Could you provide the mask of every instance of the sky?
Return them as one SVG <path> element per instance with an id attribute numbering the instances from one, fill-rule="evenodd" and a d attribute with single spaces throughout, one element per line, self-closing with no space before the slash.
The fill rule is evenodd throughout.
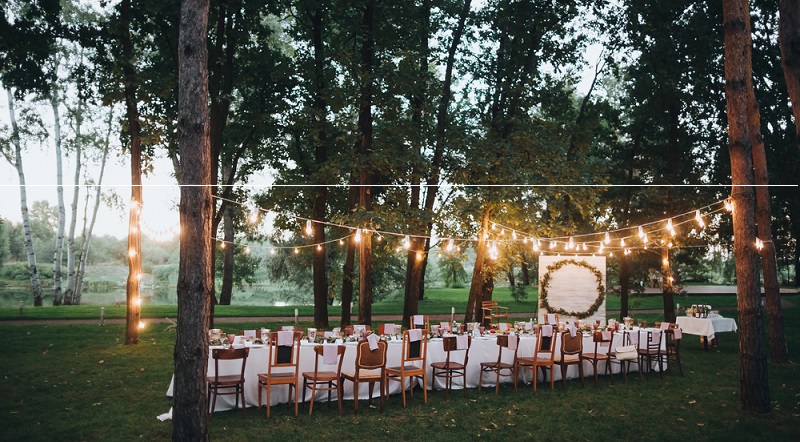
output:
<path id="1" fill-rule="evenodd" d="M 143 177 L 143 196 L 142 231 L 146 236 L 169 238 L 180 222 L 177 208 L 181 192 L 172 175 L 172 163 L 167 157 L 155 158 L 152 173 Z M 29 145 L 23 155 L 23 164 L 27 186 L 27 199 L 29 209 L 34 201 L 47 200 L 51 206 L 57 206 L 56 165 L 55 149 L 52 138 L 48 138 L 42 145 Z M 127 157 L 122 155 L 119 140 L 112 135 L 112 143 L 103 183 L 105 193 L 114 192 L 121 197 L 121 201 L 130 201 L 130 171 Z M 21 222 L 19 181 L 16 169 L 0 156 L 0 216 L 14 223 Z M 101 204 L 94 230 L 94 236 L 112 235 L 121 238 L 127 237 L 127 208 L 111 208 Z M 69 224 L 73 188 L 71 184 L 74 178 L 74 158 L 65 156 L 63 163 L 64 196 L 67 213 L 67 229 Z M 582 94 L 587 91 L 594 75 L 594 63 L 600 52 L 599 45 L 591 45 L 587 50 L 585 59 L 589 61 L 582 73 L 582 78 L 576 89 Z M 0 126 L 7 128 L 10 124 L 6 94 L 0 95 Z M 270 181 L 269 170 L 250 180 L 251 185 L 268 185 Z M 49 107 L 41 106 L 41 115 L 52 132 L 52 112 Z M 88 174 L 96 180 L 99 174 L 99 163 L 89 163 L 84 165 Z M 79 202 L 78 232 L 82 225 L 81 220 L 86 189 L 82 187 Z"/>

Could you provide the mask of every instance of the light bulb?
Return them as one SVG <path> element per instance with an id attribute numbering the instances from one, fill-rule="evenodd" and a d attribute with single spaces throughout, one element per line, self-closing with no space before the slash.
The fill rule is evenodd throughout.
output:
<path id="1" fill-rule="evenodd" d="M 582 249 L 583 251 L 587 251 L 587 247 L 586 243 L 583 243 L 582 245 Z"/>
<path id="2" fill-rule="evenodd" d="M 145 324 L 141 321 L 139 323 L 139 329 L 143 329 L 145 328 Z"/>
<path id="3" fill-rule="evenodd" d="M 343 239 L 339 239 L 339 245 L 344 245 L 344 241 Z"/>
<path id="4" fill-rule="evenodd" d="M 405 249 L 409 249 L 411 244 L 410 245 L 410 240 L 409 235 L 405 235 L 403 242 L 403 246 Z"/>
<path id="5" fill-rule="evenodd" d="M 517 240 L 517 235 L 516 231 L 512 231 L 512 238 L 513 240 Z"/>
<path id="6" fill-rule="evenodd" d="M 306 223 L 305 231 L 306 235 L 310 236 L 313 232 L 311 220 L 307 220 Z"/>
<path id="7" fill-rule="evenodd" d="M 704 228 L 705 224 L 700 212 L 700 210 L 696 210 L 695 218 L 698 223 L 698 224 L 701 229 Z"/>
<path id="8" fill-rule="evenodd" d="M 571 250 L 575 248 L 574 238 L 573 237 L 569 237 L 568 248 L 569 249 Z"/>
<path id="9" fill-rule="evenodd" d="M 224 250 L 226 246 L 226 244 L 227 243 L 223 242 L 220 244 L 220 248 Z"/>
<path id="10" fill-rule="evenodd" d="M 354 239 L 357 243 L 361 241 L 361 230 L 362 229 L 358 228 L 355 234 L 355 235 Z"/>
<path id="11" fill-rule="evenodd" d="M 259 216 L 258 210 L 256 208 L 252 208 L 249 214 L 248 219 L 251 224 L 254 224 L 258 222 Z"/>
<path id="12" fill-rule="evenodd" d="M 446 250 L 449 252 L 453 250 L 454 246 L 454 242 L 452 238 L 451 238 L 448 243 L 447 248 Z"/>
<path id="13" fill-rule="evenodd" d="M 294 253 L 297 254 L 299 254 L 299 250 L 296 246 L 294 249 Z"/>
<path id="14" fill-rule="evenodd" d="M 642 226 L 639 226 L 638 229 L 638 235 L 641 239 L 642 238 L 646 235 L 645 234 Z"/>
<path id="15" fill-rule="evenodd" d="M 645 244 L 647 244 L 648 240 L 648 237 L 646 233 L 642 236 L 642 242 Z"/>
<path id="16" fill-rule="evenodd" d="M 601 254 L 604 253 L 604 245 L 601 241 L 600 245 L 598 254 L 599 253 Z"/>
<path id="17" fill-rule="evenodd" d="M 322 247 L 321 244 L 318 244 L 316 248 L 318 252 L 319 251 L 322 251 Z"/>
<path id="18" fill-rule="evenodd" d="M 137 252 L 135 251 L 137 250 L 131 249 L 129 251 L 129 256 L 132 257 L 136 256 Z"/>
<path id="19" fill-rule="evenodd" d="M 606 232 L 604 241 L 606 245 L 610 244 L 610 236 L 609 232 Z"/>
<path id="20" fill-rule="evenodd" d="M 672 236 L 675 236 L 675 231 L 673 226 L 672 219 L 670 218 L 667 223 L 666 229 L 669 231 Z"/>
<path id="21" fill-rule="evenodd" d="M 250 250 L 249 246 L 245 246 L 244 251 L 245 254 L 250 254 Z"/>
<path id="22" fill-rule="evenodd" d="M 625 246 L 625 240 L 626 239 L 622 238 L 620 240 L 620 247 L 624 248 Z"/>

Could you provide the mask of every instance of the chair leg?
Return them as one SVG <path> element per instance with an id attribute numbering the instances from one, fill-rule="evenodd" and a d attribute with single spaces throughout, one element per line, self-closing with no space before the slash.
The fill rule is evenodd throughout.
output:
<path id="1" fill-rule="evenodd" d="M 405 409 L 407 405 L 406 396 L 405 378 L 401 375 L 399 381 L 401 385 L 401 394 L 402 396 L 403 406 Z M 389 383 L 387 381 L 387 389 Z"/>
<path id="2" fill-rule="evenodd" d="M 337 395 L 338 407 L 338 411 L 341 416 L 342 412 L 342 384 L 340 380 L 338 383 L 337 381 Z"/>
<path id="3" fill-rule="evenodd" d="M 605 371 L 608 372 L 608 373 L 610 377 L 610 382 L 613 387 L 613 371 L 611 368 L 611 363 L 610 359 L 607 359 L 605 362 Z"/>
<path id="4" fill-rule="evenodd" d="M 424 404 L 427 405 L 427 379 L 426 374 L 424 374 L 421 379 L 423 392 Z"/>
<path id="5" fill-rule="evenodd" d="M 533 389 L 534 393 L 536 393 L 537 387 L 537 378 L 538 368 L 535 364 L 533 367 L 532 374 L 532 379 Z"/>
<path id="6" fill-rule="evenodd" d="M 298 405 L 299 393 L 297 390 L 298 384 L 296 383 L 294 384 L 290 384 L 290 389 L 294 389 L 295 409 L 295 415 L 297 418 L 298 414 Z"/>
<path id="7" fill-rule="evenodd" d="M 554 366 L 552 365 L 548 367 L 551 370 L 550 375 L 551 373 L 550 379 L 551 387 L 551 391 L 554 391 Z M 544 372 L 544 367 L 543 369 L 543 374 Z"/>
<path id="8" fill-rule="evenodd" d="M 479 393 L 481 392 L 482 384 L 482 376 L 484 372 L 483 367 L 481 367 L 481 370 L 479 376 L 479 382 L 478 387 Z"/>
<path id="9" fill-rule="evenodd" d="M 496 372 L 496 397 L 499 393 L 500 375 L 501 369 L 498 369 Z"/>
<path id="10" fill-rule="evenodd" d="M 354 414 L 357 414 L 358 410 L 358 401 L 359 403 L 358 397 L 359 391 L 358 386 L 358 382 L 354 380 Z"/>
<path id="11" fill-rule="evenodd" d="M 562 380 L 562 384 L 563 390 L 566 390 L 566 367 L 568 367 L 564 364 L 560 364 L 561 366 Z"/>
<path id="12" fill-rule="evenodd" d="M 578 363 L 580 382 L 581 380 L 581 387 L 584 388 L 585 386 L 584 373 L 583 369 L 583 365 L 581 361 L 578 362 Z"/>
<path id="13" fill-rule="evenodd" d="M 242 401 L 242 405 L 243 417 L 246 418 L 246 406 L 244 392 L 244 386 L 243 384 L 237 387 L 238 388 L 240 389 L 240 391 Z"/>

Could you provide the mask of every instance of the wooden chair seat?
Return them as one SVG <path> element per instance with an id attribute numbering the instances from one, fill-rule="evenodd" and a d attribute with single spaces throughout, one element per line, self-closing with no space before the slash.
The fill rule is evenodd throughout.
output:
<path id="1" fill-rule="evenodd" d="M 307 372 L 301 373 L 304 379 L 320 381 L 324 381 L 335 380 L 341 377 L 336 372 L 330 371 L 321 371 L 316 373 L 316 375 L 312 372 Z"/>
<path id="2" fill-rule="evenodd" d="M 239 375 L 223 375 L 216 378 L 212 376 L 207 376 L 207 382 L 211 383 L 215 383 L 219 386 L 230 386 L 238 384 L 242 382 Z"/>
<path id="3" fill-rule="evenodd" d="M 382 376 L 382 370 L 378 369 L 372 370 L 362 369 L 359 375 L 359 379 L 363 381 L 369 379 L 377 380 L 381 380 Z M 343 377 L 348 380 L 354 380 L 356 376 L 356 371 L 346 371 L 341 373 L 341 377 Z"/>
<path id="4" fill-rule="evenodd" d="M 460 363 L 451 361 L 451 362 L 438 362 L 430 364 L 432 367 L 441 370 L 462 370 L 466 367 Z"/>

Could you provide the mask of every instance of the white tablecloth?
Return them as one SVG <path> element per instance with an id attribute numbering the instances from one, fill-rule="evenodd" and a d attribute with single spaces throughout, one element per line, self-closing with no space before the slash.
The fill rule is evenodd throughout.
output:
<path id="1" fill-rule="evenodd" d="M 698 318 L 686 316 L 678 316 L 676 322 L 681 328 L 684 334 L 685 333 L 707 337 L 710 341 L 714 339 L 717 332 L 735 332 L 739 329 L 734 319 L 730 318 L 721 317 Z"/>
<path id="2" fill-rule="evenodd" d="M 466 379 L 467 387 L 474 388 L 478 386 L 481 362 L 493 362 L 497 360 L 498 348 L 495 337 L 473 338 L 469 356 Z M 267 371 L 268 348 L 264 347 L 251 347 L 245 373 L 245 400 L 248 406 L 256 406 L 258 402 L 258 386 L 257 375 Z M 444 389 L 443 379 L 433 379 L 430 363 L 444 361 L 446 357 L 441 338 L 428 341 L 428 382 L 427 389 Z M 300 352 L 300 372 L 313 371 L 315 358 L 312 344 L 303 343 Z M 387 366 L 392 367 L 399 366 L 401 361 L 402 341 L 390 341 L 387 356 Z M 531 335 L 520 336 L 518 356 L 532 358 L 537 339 Z M 342 367 L 343 371 L 353 370 L 356 353 L 356 342 L 347 342 Z M 288 386 L 272 386 L 271 404 L 274 405 L 288 402 Z M 217 397 L 215 411 L 232 410 L 236 402 L 233 394 Z M 241 361 L 220 361 L 220 369 L 225 374 L 239 374 Z M 583 335 L 584 353 L 594 352 L 594 344 L 592 335 Z M 353 384 L 347 380 L 344 384 L 343 399 L 353 400 Z M 567 373 L 567 379 L 578 378 L 578 366 L 569 366 Z M 359 399 L 369 398 L 368 384 L 360 384 Z M 493 387 L 495 379 L 494 375 L 484 376 L 483 387 Z M 389 382 L 390 394 L 400 393 L 400 382 Z M 504 349 L 503 362 L 513 363 L 513 352 Z M 532 378 L 531 370 L 524 370 L 521 374 L 521 381 L 530 382 Z M 209 351 L 208 376 L 214 376 L 214 362 Z M 584 375 L 589 376 L 592 372 L 591 363 L 584 362 Z M 463 352 L 454 352 L 452 358 L 460 363 L 463 359 Z M 319 392 L 315 400 L 327 401 L 327 392 Z M 622 333 L 617 333 L 614 338 L 614 347 L 621 343 Z M 553 374 L 556 381 L 561 379 L 560 368 L 556 367 Z M 513 382 L 512 376 L 502 376 L 500 382 Z M 598 374 L 605 374 L 605 367 L 602 362 L 598 366 Z M 173 393 L 173 382 L 171 381 L 166 395 L 171 397 Z M 613 373 L 619 373 L 620 368 L 619 364 L 612 364 Z M 461 380 L 455 380 L 453 389 L 461 389 Z M 556 340 L 556 355 L 560 354 L 560 338 Z M 335 370 L 335 366 L 321 366 L 321 370 Z M 302 401 L 302 379 L 301 377 L 299 392 Z M 373 397 L 378 397 L 378 390 L 376 386 Z M 261 400 L 266 401 L 266 395 L 263 391 Z M 310 390 L 308 390 L 306 400 L 310 400 Z"/>

